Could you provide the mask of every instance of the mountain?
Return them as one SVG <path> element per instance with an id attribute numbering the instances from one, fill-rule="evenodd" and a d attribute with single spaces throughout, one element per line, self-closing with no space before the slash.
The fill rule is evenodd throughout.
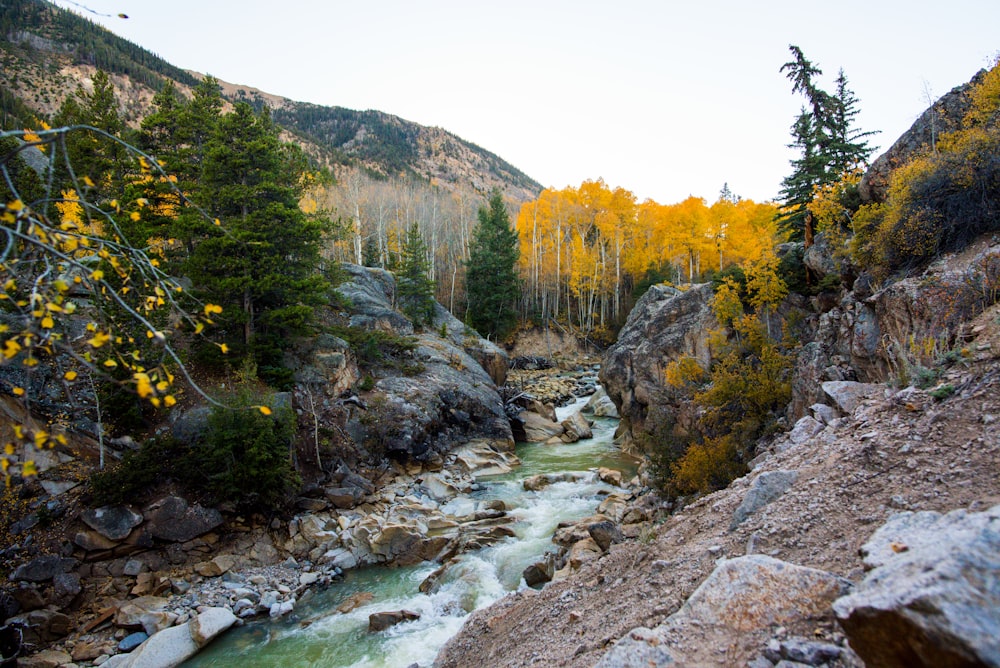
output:
<path id="1" fill-rule="evenodd" d="M 149 111 L 153 95 L 172 79 L 180 91 L 189 91 L 204 75 L 179 69 L 145 49 L 119 37 L 83 17 L 39 0 L 3 0 L 0 9 L 0 128 L 36 127 L 39 120 L 51 117 L 80 84 L 86 86 L 97 68 L 111 74 L 123 117 L 134 128 Z M 247 100 L 257 108 L 270 106 L 276 122 L 316 161 L 331 168 L 335 174 L 358 168 L 375 177 L 409 177 L 450 190 L 469 188 L 484 193 L 497 186 L 516 202 L 532 199 L 542 190 L 541 185 L 496 155 L 437 127 L 426 127 L 380 111 L 358 111 L 294 101 L 241 85 L 221 82 L 225 96 L 231 101 Z"/>

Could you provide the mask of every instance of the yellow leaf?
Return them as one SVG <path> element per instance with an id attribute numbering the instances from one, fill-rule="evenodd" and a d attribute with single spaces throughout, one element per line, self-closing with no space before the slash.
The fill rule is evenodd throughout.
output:
<path id="1" fill-rule="evenodd" d="M 116 368 L 118 365 L 116 361 L 111 359 L 107 359 L 103 364 L 105 367 L 110 368 Z"/>
<path id="2" fill-rule="evenodd" d="M 34 433 L 33 439 L 35 447 L 40 449 L 44 445 L 48 438 L 48 433 L 43 430 L 39 430 Z"/>
<path id="3" fill-rule="evenodd" d="M 99 269 L 92 272 L 90 276 L 92 280 L 97 281 L 101 281 L 105 275 L 102 270 Z"/>
<path id="4" fill-rule="evenodd" d="M 131 212 L 129 218 L 133 221 L 138 221 L 141 219 L 141 215 L 138 211 L 134 211 L 132 212 Z"/>
<path id="5" fill-rule="evenodd" d="M 221 226 L 221 221 L 217 218 L 214 219 L 214 224 L 217 226 Z"/>
<path id="6" fill-rule="evenodd" d="M 220 349 L 223 354 L 227 354 L 229 351 L 227 344 L 223 343 L 224 344 L 219 344 Z"/>
<path id="7" fill-rule="evenodd" d="M 25 358 L 23 362 L 23 366 L 32 367 L 37 366 L 39 362 L 37 358 L 32 357 L 28 356 L 30 357 Z"/>
<path id="8" fill-rule="evenodd" d="M 163 399 L 164 405 L 167 407 L 171 407 L 176 404 L 176 400 L 173 395 L 166 395 Z"/>
<path id="9" fill-rule="evenodd" d="M 76 379 L 78 375 L 76 371 L 67 371 L 64 375 L 64 379 L 71 382 L 72 381 Z"/>
<path id="10" fill-rule="evenodd" d="M 6 442 L 4 449 L 6 454 L 9 455 L 13 455 L 15 451 L 15 447 L 13 443 L 9 442 L 7 444 Z"/>
<path id="11" fill-rule="evenodd" d="M 134 378 L 136 381 L 136 391 L 140 398 L 147 398 L 154 394 L 154 390 L 148 374 L 144 373 L 135 373 Z"/>
<path id="12" fill-rule="evenodd" d="M 272 414 L 272 412 L 270 408 L 266 406 L 262 405 L 257 407 L 258 409 L 263 415 L 268 416 Z"/>
<path id="13" fill-rule="evenodd" d="M 15 387 L 11 390 L 14 395 L 19 397 L 24 395 L 26 393 L 25 392 L 24 388 L 20 387 Z"/>
<path id="14" fill-rule="evenodd" d="M 90 177 L 85 175 L 82 180 L 83 180 L 84 184 L 89 187 L 93 187 L 96 185 Z"/>
<path id="15" fill-rule="evenodd" d="M 34 461 L 28 461 L 24 462 L 22 469 L 22 476 L 30 476 L 37 475 L 38 471 Z"/>
<path id="16" fill-rule="evenodd" d="M 136 203 L 141 207 L 145 207 L 148 203 L 148 199 L 144 198 L 137 198 Z"/>
<path id="17" fill-rule="evenodd" d="M 44 329 L 50 329 L 54 327 L 54 319 L 50 316 L 45 316 L 41 322 L 41 327 Z"/>
<path id="18" fill-rule="evenodd" d="M 87 341 L 89 345 L 94 348 L 99 348 L 110 341 L 111 338 L 109 334 L 102 332 L 97 332 L 92 338 Z"/>
<path id="19" fill-rule="evenodd" d="M 6 359 L 10 359 L 18 354 L 22 348 L 20 344 L 14 339 L 8 339 L 5 343 L 3 354 Z"/>
<path id="20" fill-rule="evenodd" d="M 221 306 L 209 303 L 205 305 L 204 309 L 205 315 L 211 315 L 212 313 L 216 313 L 221 314 L 223 310 Z"/>

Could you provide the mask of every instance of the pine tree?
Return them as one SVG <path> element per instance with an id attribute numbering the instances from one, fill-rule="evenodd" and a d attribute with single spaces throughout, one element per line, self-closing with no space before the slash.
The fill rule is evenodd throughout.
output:
<path id="1" fill-rule="evenodd" d="M 240 348 L 240 352 L 253 356 L 262 378 L 280 386 L 291 377 L 280 361 L 289 338 L 307 333 L 311 325 L 314 307 L 322 301 L 327 283 L 319 273 L 319 247 L 324 225 L 316 218 L 305 214 L 298 205 L 307 164 L 299 148 L 283 144 L 266 108 L 257 115 L 247 103 L 237 103 L 232 113 L 222 117 L 206 145 L 200 197 L 221 225 L 213 230 L 214 236 L 198 241 L 188 265 L 190 277 L 204 290 L 206 300 L 224 307 L 220 321 L 227 343 Z"/>
<path id="2" fill-rule="evenodd" d="M 800 150 L 800 157 L 792 161 L 793 172 L 783 180 L 780 196 L 784 207 L 777 220 L 780 228 L 788 232 L 791 239 L 811 241 L 811 228 L 812 214 L 809 209 L 816 188 L 837 182 L 844 173 L 865 163 L 873 151 L 865 139 L 875 133 L 860 131 L 852 126 L 858 113 L 858 100 L 848 87 L 846 77 L 841 69 L 836 81 L 837 93 L 832 95 L 821 89 L 814 80 L 823 72 L 807 59 L 799 47 L 789 46 L 794 59 L 784 64 L 781 69 L 792 83 L 794 92 L 803 94 L 807 101 L 792 127 L 793 142 L 788 146 Z"/>
<path id="3" fill-rule="evenodd" d="M 402 251 L 402 264 L 398 277 L 398 292 L 400 305 L 403 311 L 417 327 L 432 324 L 435 312 L 434 283 L 429 277 L 429 263 L 427 259 L 427 249 L 416 222 L 414 222 L 408 230 Z"/>
<path id="4" fill-rule="evenodd" d="M 470 247 L 470 255 L 467 265 L 468 322 L 487 338 L 504 337 L 512 331 L 517 319 L 516 304 L 520 296 L 520 283 L 516 269 L 519 253 L 517 232 L 512 229 L 502 194 L 496 188 L 491 194 L 488 205 L 479 209 L 478 222 Z"/>

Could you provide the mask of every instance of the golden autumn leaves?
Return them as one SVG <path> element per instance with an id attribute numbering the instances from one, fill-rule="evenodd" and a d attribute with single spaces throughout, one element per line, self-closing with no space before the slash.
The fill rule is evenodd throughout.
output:
<path id="1" fill-rule="evenodd" d="M 13 427 L 0 462 L 9 485 L 11 468 L 19 465 L 22 476 L 37 472 L 26 453 L 33 449 L 66 445 L 65 424 L 36 425 L 31 410 L 33 403 L 60 395 L 70 402 L 85 391 L 95 392 L 95 379 L 125 387 L 155 408 L 169 408 L 178 404 L 180 390 L 174 374 L 179 369 L 195 390 L 205 395 L 190 379 L 171 343 L 171 335 L 182 330 L 201 335 L 223 308 L 210 302 L 192 310 L 193 301 L 180 283 L 163 273 L 158 257 L 173 240 L 159 240 L 139 249 L 129 243 L 118 221 L 140 219 L 152 205 L 146 198 L 100 200 L 99 188 L 90 177 L 71 175 L 74 187 L 26 204 L 16 193 L 0 200 L 0 349 L 0 365 L 9 367 L 0 386 L 22 404 L 26 418 Z M 157 205 L 156 215 L 165 216 L 185 198 L 160 166 L 123 143 L 135 160 L 130 183 L 162 182 L 174 188 L 174 198 Z M 68 129 L 51 130 L 46 125 L 42 131 L 19 133 L 24 144 L 52 154 Z M 15 150 L 0 165 L 4 177 Z M 271 409 L 261 405 L 255 408 L 268 415 Z M 226 354 L 226 344 L 216 344 Z"/>

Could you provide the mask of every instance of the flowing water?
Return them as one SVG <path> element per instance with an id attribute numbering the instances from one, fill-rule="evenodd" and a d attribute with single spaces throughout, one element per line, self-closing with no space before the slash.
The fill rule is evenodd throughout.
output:
<path id="1" fill-rule="evenodd" d="M 465 553 L 446 572 L 436 593 L 424 594 L 418 591 L 419 584 L 440 565 L 432 563 L 400 568 L 374 567 L 346 572 L 344 579 L 298 605 L 292 620 L 253 622 L 229 632 L 188 663 L 186 667 L 404 668 L 415 663 L 428 667 L 443 644 L 460 629 L 468 615 L 522 586 L 521 571 L 554 548 L 550 538 L 560 522 L 576 520 L 593 514 L 604 493 L 613 490 L 590 473 L 578 482 L 558 482 L 534 493 L 522 489 L 523 478 L 540 473 L 586 472 L 600 465 L 625 471 L 626 479 L 634 473 L 635 463 L 620 454 L 612 442 L 616 420 L 597 419 L 593 438 L 567 445 L 524 444 L 517 447 L 523 464 L 510 474 L 481 480 L 483 489 L 474 495 L 474 499 L 503 499 L 510 512 L 516 537 L 477 551 Z M 402 609 L 420 613 L 420 619 L 396 625 L 380 633 L 368 632 L 368 618 L 371 613 Z M 374 600 L 344 615 L 335 611 L 337 604 L 358 591 L 374 594 Z M 560 410 L 559 420 L 580 407 L 582 402 Z"/>

